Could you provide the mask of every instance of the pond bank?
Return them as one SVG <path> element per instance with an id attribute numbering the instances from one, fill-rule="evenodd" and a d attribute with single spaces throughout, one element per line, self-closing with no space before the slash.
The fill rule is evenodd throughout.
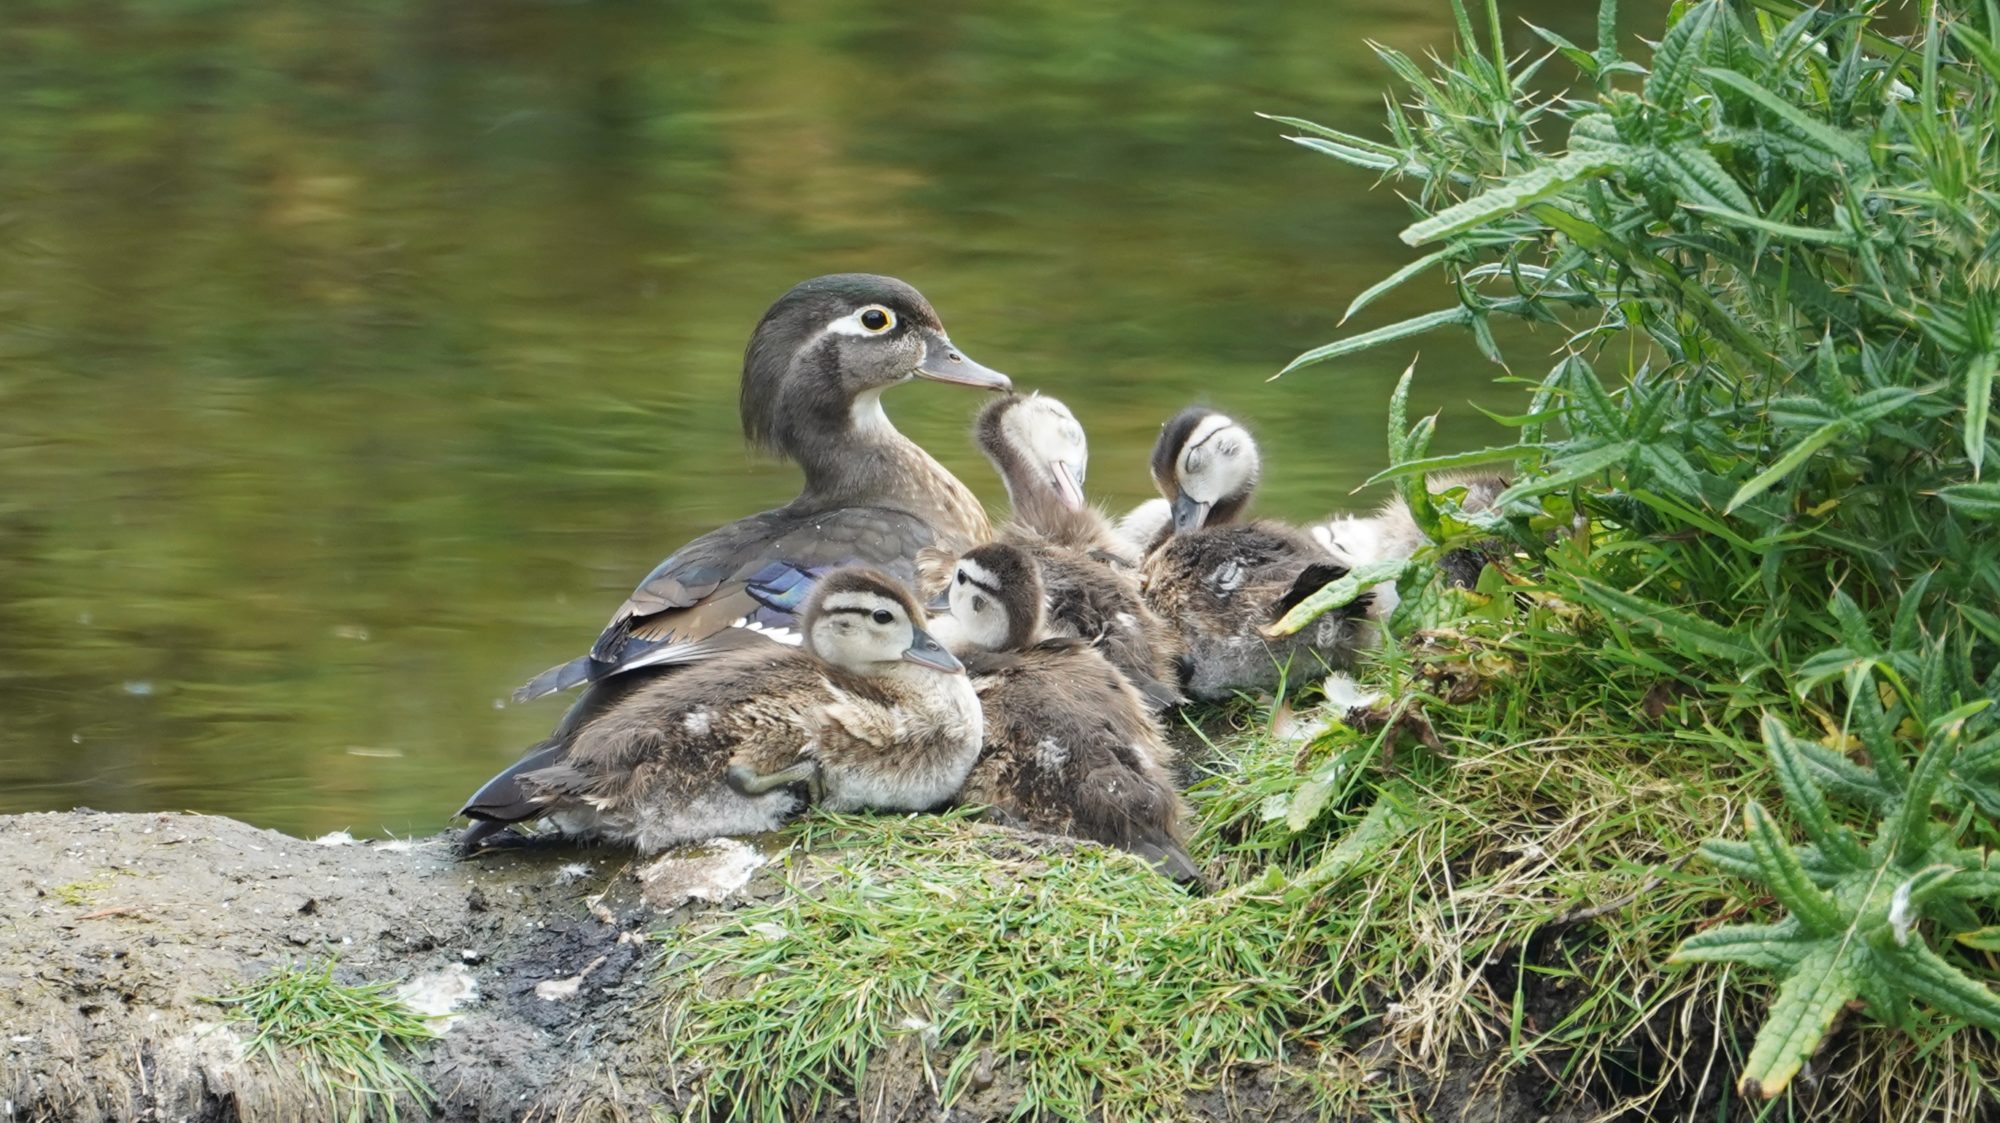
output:
<path id="1" fill-rule="evenodd" d="M 703 894 L 761 901 L 790 892 L 756 851 L 737 844 L 655 864 L 607 851 L 546 850 L 456 862 L 448 837 L 361 842 L 339 835 L 305 841 L 216 816 L 77 812 L 0 817 L 0 841 L 17 859 L 0 892 L 0 1020 L 8 1037 L 0 1067 L 0 1119 L 301 1119 L 333 1114 L 324 1088 L 245 1049 L 252 1030 L 213 1001 L 288 965 L 334 962 L 340 982 L 401 982 L 398 993 L 426 1013 L 450 1013 L 438 1040 L 417 1044 L 407 1064 L 436 1094 L 429 1110 L 403 1102 L 402 1117 L 468 1120 L 649 1118 L 681 1115 L 696 1074 L 667 1055 L 654 936 L 716 911 Z M 930 1089 L 944 1059 L 899 1047 L 871 1062 L 866 1089 L 827 1097 L 814 1119 L 1004 1119 L 1020 1095 L 1010 1059 L 942 1114 Z M 1183 1105 L 1203 1119 L 1315 1119 L 1304 1072 L 1271 1064 L 1241 1067 Z M 1482 1064 L 1469 1057 L 1463 1071 L 1425 1096 L 1439 1118 L 1527 1119 L 1539 1116 L 1537 1088 L 1474 1088 Z M 786 878 L 811 880 L 811 863 L 791 863 Z"/>

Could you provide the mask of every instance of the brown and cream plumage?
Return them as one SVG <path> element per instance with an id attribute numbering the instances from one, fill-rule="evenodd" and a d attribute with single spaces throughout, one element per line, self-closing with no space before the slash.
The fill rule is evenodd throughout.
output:
<path id="1" fill-rule="evenodd" d="M 1043 627 L 1043 593 L 1037 560 L 1019 548 L 997 542 L 972 549 L 955 563 L 950 589 L 953 647 L 971 674 L 984 711 L 983 746 L 959 796 L 961 802 L 988 806 L 1001 821 L 1041 831 L 1100 841 L 1140 855 L 1177 880 L 1199 880 L 1199 872 L 1183 847 L 1183 803 L 1168 775 L 1172 753 L 1154 716 L 1129 682 L 1094 647 L 1073 638 L 1048 636 Z"/>
<path id="2" fill-rule="evenodd" d="M 848 567 L 821 577 L 800 614 L 805 639 L 799 648 L 771 644 L 729 652 L 669 675 L 635 676 L 615 700 L 580 719 L 559 741 L 511 768 L 486 786 L 509 794 L 506 801 L 476 795 L 465 813 L 477 820 L 461 842 L 474 849 L 509 823 L 547 818 L 566 836 L 629 845 L 648 853 L 683 841 L 773 829 L 807 805 L 807 788 L 829 809 L 921 810 L 946 802 L 956 793 L 978 753 L 982 726 L 980 706 L 961 665 L 925 631 L 924 613 L 900 582 L 879 571 Z"/>
<path id="3" fill-rule="evenodd" d="M 1036 560 L 1045 594 L 1044 619 L 1051 634 L 1090 641 L 1136 687 L 1152 709 L 1160 709 L 1182 700 L 1175 685 L 1179 642 L 1177 630 L 1154 614 L 1140 595 L 1136 556 L 1099 510 L 1088 505 L 1082 490 L 1088 463 L 1087 437 L 1069 409 L 1056 399 L 1036 394 L 1002 396 L 983 407 L 975 428 L 975 440 L 1000 474 L 1010 500 L 1010 518 L 996 530 L 996 540 L 1019 547 Z M 919 557 L 920 581 L 934 594 L 951 575 L 952 553 L 934 549 Z"/>
<path id="4" fill-rule="evenodd" d="M 1140 567 L 1146 600 L 1160 616 L 1179 625 L 1185 648 L 1182 683 L 1189 696 L 1218 701 L 1241 691 L 1275 689 L 1287 674 L 1295 677 L 1348 666 L 1368 637 L 1362 620 L 1368 597 L 1324 615 L 1295 635 L 1273 638 L 1263 632 L 1306 596 L 1347 573 L 1348 569 L 1305 533 L 1274 520 L 1235 522 L 1249 503 L 1261 470 L 1255 442 L 1241 425 L 1213 410 L 1195 406 L 1176 415 L 1164 427 L 1152 461 L 1153 478 L 1168 503 L 1171 521 Z"/>

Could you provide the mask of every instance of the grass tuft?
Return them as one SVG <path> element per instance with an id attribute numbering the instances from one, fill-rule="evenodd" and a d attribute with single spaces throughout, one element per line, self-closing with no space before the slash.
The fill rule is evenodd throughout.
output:
<path id="1" fill-rule="evenodd" d="M 225 1008 L 231 1021 L 248 1023 L 254 1030 L 245 1052 L 265 1057 L 272 1065 L 297 1064 L 309 1083 L 323 1090 L 338 1112 L 352 1122 L 374 1117 L 396 1120 L 404 1104 L 428 1114 L 436 1102 L 432 1090 L 403 1061 L 415 1044 L 438 1036 L 427 1020 L 389 992 L 392 983 L 341 984 L 334 979 L 331 959 L 318 967 L 282 966 L 249 986 L 211 1001 Z"/>

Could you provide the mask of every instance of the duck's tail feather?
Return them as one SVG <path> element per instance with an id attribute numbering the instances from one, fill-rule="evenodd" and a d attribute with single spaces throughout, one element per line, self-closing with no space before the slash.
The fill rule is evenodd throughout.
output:
<path id="1" fill-rule="evenodd" d="M 461 849 L 468 848 L 506 825 L 539 817 L 544 807 L 521 790 L 519 778 L 526 773 L 548 767 L 561 759 L 567 748 L 567 742 L 545 741 L 531 750 L 527 755 L 489 780 L 470 797 L 457 814 L 476 821 L 460 840 Z"/>
<path id="2" fill-rule="evenodd" d="M 1179 843 L 1162 833 L 1149 832 L 1145 835 L 1129 840 L 1127 847 L 1131 852 L 1146 860 L 1164 876 L 1184 885 L 1203 885 L 1205 880 L 1194 860 Z"/>
<path id="3" fill-rule="evenodd" d="M 516 689 L 512 699 L 517 703 L 525 703 L 553 693 L 562 691 L 591 680 L 598 665 L 590 655 L 584 655 L 547 669 Z"/>
<path id="4" fill-rule="evenodd" d="M 1280 619 L 1300 603 L 1325 586 L 1347 575 L 1349 571 L 1346 566 L 1331 562 L 1318 562 L 1305 566 L 1286 593 L 1276 602 L 1271 611 L 1271 619 Z"/>

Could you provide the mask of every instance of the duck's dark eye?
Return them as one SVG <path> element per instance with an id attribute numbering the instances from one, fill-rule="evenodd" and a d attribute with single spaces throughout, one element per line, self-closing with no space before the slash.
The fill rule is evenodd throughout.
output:
<path id="1" fill-rule="evenodd" d="M 874 622 L 880 625 L 886 625 L 892 622 L 894 618 L 891 612 L 887 610 L 878 609 L 871 615 Z"/>
<path id="2" fill-rule="evenodd" d="M 959 571 L 956 576 L 957 580 L 957 583 L 962 585 L 967 583 L 969 579 L 967 574 L 963 571 Z"/>
<path id="3" fill-rule="evenodd" d="M 877 307 L 870 307 L 862 311 L 859 316 L 859 321 L 864 328 L 872 332 L 884 332 L 893 324 L 893 317 L 884 309 Z"/>

